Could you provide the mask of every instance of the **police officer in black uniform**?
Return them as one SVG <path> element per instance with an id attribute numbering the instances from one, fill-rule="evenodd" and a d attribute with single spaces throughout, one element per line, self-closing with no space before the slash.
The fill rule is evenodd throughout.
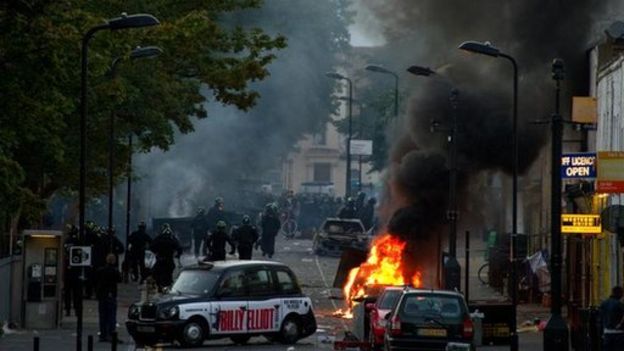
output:
<path id="1" fill-rule="evenodd" d="M 275 251 L 275 238 L 278 234 L 281 226 L 281 222 L 278 217 L 277 210 L 277 206 L 273 204 L 268 204 L 265 208 L 265 212 L 262 217 L 261 222 L 262 235 L 260 240 L 261 244 L 262 253 L 263 257 L 266 256 L 272 258 Z"/>
<path id="2" fill-rule="evenodd" d="M 225 217 L 224 207 L 224 203 L 223 198 L 217 197 L 215 200 L 214 206 L 210 208 L 207 214 L 207 218 L 208 230 L 214 231 L 218 222 L 223 221 L 227 225 L 227 221 Z"/>
<path id="3" fill-rule="evenodd" d="M 78 299 L 78 294 L 80 286 L 79 276 L 81 267 L 72 267 L 69 262 L 70 256 L 70 248 L 73 246 L 78 246 L 79 242 L 78 235 L 78 230 L 74 225 L 70 225 L 69 224 L 64 242 L 64 249 L 65 253 L 64 258 L 63 293 L 64 295 L 64 305 L 66 316 L 70 316 L 72 304 L 73 300 L 74 309 L 77 316 L 80 305 Z"/>
<path id="4" fill-rule="evenodd" d="M 138 226 L 138 230 L 132 232 L 128 239 L 129 243 L 128 250 L 128 261 L 129 267 L 132 272 L 132 279 L 135 283 L 140 278 L 140 283 L 141 285 L 146 278 L 145 255 L 146 249 L 152 241 L 152 239 L 146 231 L 146 222 L 140 222 Z"/>
<path id="5" fill-rule="evenodd" d="M 98 301 L 98 309 L 100 333 L 99 338 L 100 342 L 106 342 L 111 341 L 112 334 L 116 328 L 117 294 L 117 284 L 121 282 L 122 278 L 118 268 L 118 264 L 113 253 L 109 253 L 105 259 L 105 265 L 97 270 L 98 281 L 96 294 Z M 120 344 L 120 339 L 116 341 Z"/>
<path id="6" fill-rule="evenodd" d="M 347 200 L 346 204 L 341 208 L 338 214 L 338 217 L 342 219 L 356 219 L 357 217 L 357 210 L 353 198 L 349 197 Z"/>
<path id="7" fill-rule="evenodd" d="M 182 249 L 178 241 L 170 227 L 166 222 L 161 229 L 161 233 L 151 242 L 150 250 L 156 255 L 156 262 L 153 269 L 153 276 L 161 292 L 164 287 L 170 286 L 172 282 L 172 275 L 175 268 L 174 256 L 179 259 L 182 253 Z"/>
<path id="8" fill-rule="evenodd" d="M 216 229 L 205 238 L 205 249 L 206 247 L 205 253 L 207 258 L 212 261 L 225 260 L 226 258 L 226 243 L 230 245 L 231 249 L 230 254 L 234 254 L 235 250 L 235 244 L 227 233 L 227 224 L 223 221 L 218 221 L 216 225 Z"/>
<path id="9" fill-rule="evenodd" d="M 242 220 L 242 225 L 234 230 L 232 236 L 233 241 L 235 242 L 238 250 L 239 260 L 250 260 L 252 256 L 253 246 L 258 241 L 259 235 L 257 230 L 255 226 L 251 225 L 251 220 L 249 216 L 245 215 Z"/>
<path id="10" fill-rule="evenodd" d="M 204 209 L 200 208 L 197 213 L 191 224 L 192 232 L 193 236 L 194 254 L 196 258 L 199 256 L 200 250 L 201 245 L 203 241 L 210 226 L 208 221 L 208 217 Z"/>
<path id="11" fill-rule="evenodd" d="M 116 235 L 116 231 L 114 227 L 106 229 L 102 228 L 102 232 L 100 238 L 99 243 L 101 246 L 100 250 L 104 251 L 104 259 L 109 254 L 114 254 L 116 259 L 116 265 L 119 261 L 119 256 L 125 251 L 123 243 L 118 239 Z M 100 267 L 107 265 L 105 263 Z"/>
<path id="12" fill-rule="evenodd" d="M 84 298 L 89 299 L 91 298 L 96 288 L 96 270 L 100 267 L 104 266 L 105 262 L 105 254 L 100 243 L 100 234 L 98 226 L 92 221 L 87 221 L 85 225 L 85 232 L 84 245 L 91 247 L 92 263 L 91 267 L 84 267 L 86 277 Z"/>

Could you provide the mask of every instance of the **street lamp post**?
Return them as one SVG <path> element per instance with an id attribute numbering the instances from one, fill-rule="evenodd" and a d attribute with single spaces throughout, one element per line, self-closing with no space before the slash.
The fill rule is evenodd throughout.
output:
<path id="1" fill-rule="evenodd" d="M 358 138 L 363 139 L 363 126 L 362 113 L 364 106 L 364 104 L 356 99 L 352 102 L 359 106 L 358 109 L 359 113 L 358 115 L 359 125 Z M 358 191 L 362 191 L 362 155 L 358 155 Z M 351 100 L 347 97 L 342 96 L 337 98 L 338 100 L 348 102 Z"/>
<path id="2" fill-rule="evenodd" d="M 552 130 L 551 153 L 552 151 L 551 170 L 551 268 L 552 273 L 551 292 L 552 299 L 551 304 L 551 315 L 544 330 L 544 350 L 564 351 L 568 351 L 568 332 L 567 325 L 561 314 L 561 269 L 562 263 L 561 232 L 561 188 L 562 184 L 560 174 L 562 148 L 563 126 L 563 121 L 560 111 L 560 83 L 565 77 L 564 62 L 560 59 L 554 59 L 552 66 L 552 76 L 556 83 L 555 113 L 552 116 L 551 126 Z"/>
<path id="3" fill-rule="evenodd" d="M 513 67 L 513 92 L 512 135 L 512 226 L 510 255 L 511 257 L 511 277 L 510 281 L 511 289 L 510 293 L 513 307 L 512 322 L 510 326 L 511 332 L 511 340 L 510 347 L 511 351 L 518 351 L 517 319 L 517 306 L 518 302 L 517 295 L 517 235 L 517 211 L 518 179 L 518 135 L 517 128 L 518 106 L 518 69 L 516 61 L 513 57 L 502 52 L 488 42 L 482 43 L 474 41 L 467 41 L 460 44 L 459 49 L 478 54 L 494 57 L 500 57 L 510 61 Z"/>
<path id="4" fill-rule="evenodd" d="M 449 258 L 444 264 L 444 288 L 450 290 L 460 289 L 461 279 L 461 268 L 456 257 L 457 231 L 458 212 L 457 197 L 457 133 L 458 129 L 457 124 L 457 109 L 458 105 L 459 91 L 453 87 L 448 78 L 444 80 L 451 86 L 449 98 L 452 110 L 451 123 L 448 139 L 449 145 L 449 204 L 447 216 L 449 221 Z M 408 72 L 418 76 L 428 77 L 434 75 L 439 77 L 440 75 L 428 68 L 414 65 L 407 69 Z"/>
<path id="5" fill-rule="evenodd" d="M 103 24 L 92 27 L 83 35 L 81 42 L 81 86 L 80 101 L 81 105 L 80 110 L 80 150 L 79 193 L 79 233 L 81 242 L 84 242 L 85 236 L 85 219 L 86 197 L 86 139 L 87 93 L 88 43 L 98 31 L 105 30 L 117 30 L 153 26 L 160 23 L 154 16 L 147 14 L 142 14 L 130 15 L 122 14 L 122 16 L 108 20 Z M 77 342 L 76 347 L 77 351 L 82 351 L 82 280 L 84 280 L 84 268 L 81 273 L 77 299 L 79 303 L 77 321 Z"/>
<path id="6" fill-rule="evenodd" d="M 108 225 L 109 231 L 112 231 L 113 225 L 113 204 L 114 176 L 113 172 L 114 164 L 114 150 L 115 128 L 115 115 L 114 110 L 111 113 L 109 123 L 109 141 L 108 150 L 109 154 L 108 165 Z M 153 46 L 141 47 L 139 46 L 132 50 L 130 54 L 130 59 L 152 58 L 159 55 L 163 52 L 159 47 Z M 117 80 L 117 66 L 123 61 L 123 57 L 117 57 L 112 62 L 110 72 L 112 81 Z M 128 223 L 126 223 L 126 251 L 128 247 L 128 240 L 129 232 Z M 131 139 L 130 141 L 130 149 L 131 147 Z M 129 219 L 127 215 L 127 222 Z"/>
<path id="7" fill-rule="evenodd" d="M 352 80 L 345 76 L 336 72 L 327 72 L 326 75 L 327 77 L 338 80 L 343 80 L 347 81 L 348 85 L 349 98 L 348 107 L 348 134 L 346 144 L 346 180 L 345 197 L 349 197 L 351 194 L 351 152 L 350 147 L 352 136 L 352 115 L 353 93 Z"/>

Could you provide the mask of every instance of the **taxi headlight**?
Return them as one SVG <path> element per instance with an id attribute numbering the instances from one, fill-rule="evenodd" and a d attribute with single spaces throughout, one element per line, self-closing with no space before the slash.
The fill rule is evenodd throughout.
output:
<path id="1" fill-rule="evenodd" d="M 140 309 L 139 306 L 133 304 L 133 305 L 130 306 L 128 313 L 128 318 L 131 319 L 138 319 L 140 313 Z"/>
<path id="2" fill-rule="evenodd" d="M 160 319 L 173 319 L 178 317 L 179 311 L 179 307 L 177 306 L 172 306 L 172 307 L 161 310 L 159 314 Z"/>

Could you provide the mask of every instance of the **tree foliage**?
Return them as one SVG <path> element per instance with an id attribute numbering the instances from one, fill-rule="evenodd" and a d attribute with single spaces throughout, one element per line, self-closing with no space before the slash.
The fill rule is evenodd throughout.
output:
<path id="1" fill-rule="evenodd" d="M 176 129 L 183 133 L 193 132 L 193 119 L 208 117 L 204 102 L 217 101 L 246 111 L 257 103 L 260 94 L 249 87 L 250 82 L 265 79 L 269 74 L 267 67 L 275 58 L 275 51 L 285 47 L 285 38 L 279 35 L 269 35 L 261 29 L 227 23 L 223 18 L 242 10 L 261 7 L 260 0 L 113 0 L 105 1 L 71 0 L 11 0 L 0 3 L 0 123 L 0 216 L 14 213 L 23 205 L 31 203 L 33 209 L 57 190 L 74 192 L 78 186 L 80 50 L 81 36 L 90 28 L 122 13 L 151 13 L 161 21 L 161 26 L 144 29 L 97 32 L 89 47 L 88 134 L 88 190 L 91 197 L 101 193 L 105 186 L 109 117 L 115 115 L 117 128 L 115 154 L 118 159 L 125 159 L 129 150 L 124 141 L 129 132 L 138 135 L 141 150 L 148 150 L 154 147 L 166 150 L 173 144 Z M 164 53 L 156 60 L 129 60 L 128 53 L 138 45 L 158 45 Z M 108 73 L 114 57 L 125 58 L 119 67 L 118 78 L 113 80 Z M 118 176 L 124 172 L 123 162 L 118 162 L 114 173 Z M 212 95 L 201 94 L 208 88 Z"/>

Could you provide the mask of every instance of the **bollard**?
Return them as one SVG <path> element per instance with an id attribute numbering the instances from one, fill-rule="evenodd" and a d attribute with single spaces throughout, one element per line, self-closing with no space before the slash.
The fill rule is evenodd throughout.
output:
<path id="1" fill-rule="evenodd" d="M 93 347 L 94 343 L 93 335 L 88 335 L 88 338 L 87 351 L 93 351 Z"/>
<path id="2" fill-rule="evenodd" d="M 35 336 L 33 340 L 33 350 L 35 351 L 39 351 L 40 340 L 38 336 Z"/>
<path id="3" fill-rule="evenodd" d="M 118 335 L 116 331 L 111 333 L 111 351 L 117 351 Z"/>

